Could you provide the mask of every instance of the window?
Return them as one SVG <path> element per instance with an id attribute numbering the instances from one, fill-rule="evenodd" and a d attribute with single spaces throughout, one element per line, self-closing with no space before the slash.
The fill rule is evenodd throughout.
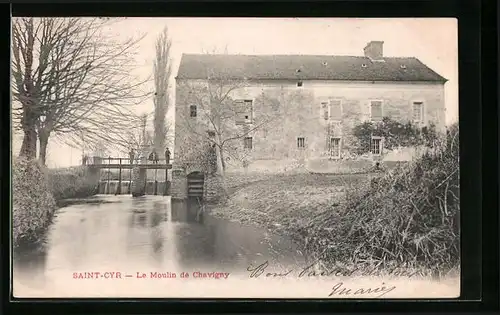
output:
<path id="1" fill-rule="evenodd" d="M 413 121 L 418 122 L 422 122 L 423 120 L 423 108 L 424 110 L 423 102 L 413 102 L 412 114 L 413 116 Z"/>
<path id="2" fill-rule="evenodd" d="M 191 105 L 190 108 L 190 117 L 197 117 L 197 106 L 195 105 Z"/>
<path id="3" fill-rule="evenodd" d="M 253 101 L 251 100 L 236 100 L 235 103 L 236 108 L 236 112 L 235 123 L 238 124 L 251 124 L 253 121 Z"/>
<path id="4" fill-rule="evenodd" d="M 338 121 L 342 120 L 342 104 L 341 100 L 331 100 L 328 102 L 323 102 L 321 103 L 322 111 L 322 115 L 325 121 L 326 120 Z"/>
<path id="5" fill-rule="evenodd" d="M 381 121 L 383 116 L 383 114 L 382 101 L 372 101 L 370 102 L 371 108 L 371 120 L 374 121 Z"/>
<path id="6" fill-rule="evenodd" d="M 331 137 L 329 143 L 329 149 L 331 157 L 336 157 L 336 158 L 340 157 L 340 147 L 341 139 L 338 137 Z"/>
<path id="7" fill-rule="evenodd" d="M 297 140 L 297 148 L 305 148 L 305 138 L 303 137 L 298 137 Z"/>
<path id="8" fill-rule="evenodd" d="M 341 105 L 342 105 L 340 100 L 331 100 L 330 103 L 330 119 L 336 121 L 338 121 L 342 119 L 342 109 Z"/>
<path id="9" fill-rule="evenodd" d="M 381 155 L 382 149 L 382 138 L 380 137 L 372 137 L 371 142 L 371 153 L 374 155 Z"/>
<path id="10" fill-rule="evenodd" d="M 245 137 L 244 140 L 244 149 L 249 149 L 249 150 L 253 148 L 252 137 Z"/>

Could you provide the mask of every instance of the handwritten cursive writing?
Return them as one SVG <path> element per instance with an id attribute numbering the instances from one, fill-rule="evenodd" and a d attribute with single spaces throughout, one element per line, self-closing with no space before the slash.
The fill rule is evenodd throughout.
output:
<path id="1" fill-rule="evenodd" d="M 340 296 L 344 295 L 346 296 L 355 295 L 378 294 L 374 297 L 381 297 L 386 294 L 394 290 L 397 286 L 385 286 L 385 283 L 382 283 L 381 286 L 375 287 L 368 287 L 355 289 L 351 288 L 348 288 L 344 286 L 343 282 L 339 282 L 332 287 L 332 290 L 328 296 L 330 297 L 335 295 Z"/>
<path id="2" fill-rule="evenodd" d="M 291 275 L 301 278 L 318 277 L 342 277 L 363 276 L 376 276 L 378 273 L 377 269 L 370 269 L 359 267 L 349 269 L 340 267 L 336 267 L 328 269 L 324 268 L 317 270 L 316 268 L 318 261 L 311 263 L 304 267 L 297 270 L 288 269 L 278 273 L 266 273 L 266 269 L 271 265 L 266 261 L 259 265 L 246 267 L 250 274 L 250 278 L 257 278 L 262 275 L 266 277 L 283 277 Z M 411 278 L 418 275 L 418 271 L 409 272 L 403 269 L 395 268 L 384 270 L 384 276 L 403 277 Z"/>
<path id="3" fill-rule="evenodd" d="M 269 265 L 268 261 L 265 261 L 265 262 L 255 267 L 251 266 L 247 267 L 247 271 L 251 272 L 250 273 L 250 278 L 257 278 L 262 275 L 263 275 Z M 291 269 L 280 273 L 272 272 L 267 272 L 264 277 L 285 277 L 289 275 L 293 270 Z"/>

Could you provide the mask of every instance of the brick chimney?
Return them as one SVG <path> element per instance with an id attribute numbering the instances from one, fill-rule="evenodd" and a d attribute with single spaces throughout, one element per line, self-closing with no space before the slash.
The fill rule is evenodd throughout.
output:
<path id="1" fill-rule="evenodd" d="M 364 49 L 364 55 L 372 60 L 383 60 L 383 41 L 370 41 L 366 46 Z"/>

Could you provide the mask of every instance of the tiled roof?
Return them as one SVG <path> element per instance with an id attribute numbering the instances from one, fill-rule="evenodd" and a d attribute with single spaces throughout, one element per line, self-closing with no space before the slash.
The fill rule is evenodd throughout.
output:
<path id="1" fill-rule="evenodd" d="M 342 80 L 365 81 L 409 81 L 446 82 L 446 79 L 441 76 L 414 57 L 385 57 L 383 62 L 379 61 L 372 61 L 368 58 L 363 56 L 299 55 L 219 55 L 197 54 L 183 54 L 179 68 L 177 78 L 182 79 L 206 79 L 208 74 L 221 76 L 227 79 L 281 79 L 288 80 L 292 79 L 313 80 Z"/>

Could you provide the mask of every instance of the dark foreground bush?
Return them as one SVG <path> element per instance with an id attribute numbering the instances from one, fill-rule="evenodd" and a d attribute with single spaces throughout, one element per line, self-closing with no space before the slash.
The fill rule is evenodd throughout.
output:
<path id="1" fill-rule="evenodd" d="M 350 192 L 348 200 L 339 207 L 325 212 L 300 231 L 307 243 L 306 248 L 308 252 L 321 257 L 325 262 L 342 261 L 358 265 L 365 264 L 385 270 L 395 265 L 430 271 L 434 274 L 457 268 L 459 264 L 459 135 L 458 126 L 452 126 L 440 145 L 408 165 L 402 166 L 389 172 L 373 183 Z"/>
<path id="2" fill-rule="evenodd" d="M 15 249 L 25 244 L 34 244 L 41 240 L 42 233 L 49 223 L 55 208 L 55 202 L 48 183 L 47 170 L 36 161 L 28 161 L 24 159 L 18 159 L 13 162 L 12 170 L 13 208 L 13 244 Z"/>
<path id="3" fill-rule="evenodd" d="M 96 186 L 97 183 L 91 181 L 87 173 L 89 171 L 84 167 L 72 167 L 74 168 L 55 169 L 49 170 L 49 182 L 53 196 L 57 201 L 70 198 L 84 198 L 95 194 Z"/>

